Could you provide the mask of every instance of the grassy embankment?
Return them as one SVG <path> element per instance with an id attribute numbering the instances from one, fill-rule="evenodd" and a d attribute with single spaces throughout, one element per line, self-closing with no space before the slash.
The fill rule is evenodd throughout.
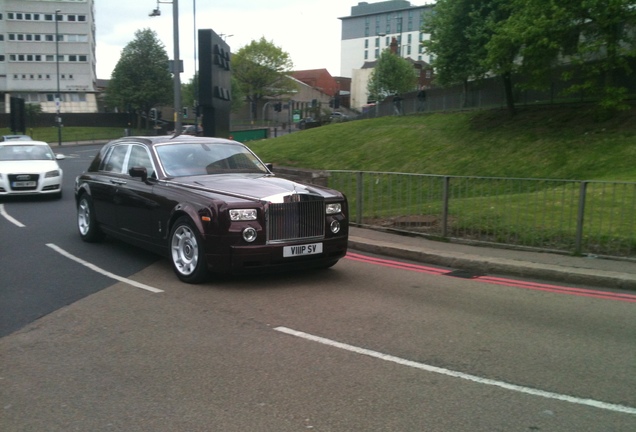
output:
<path id="1" fill-rule="evenodd" d="M 636 181 L 636 107 L 606 122 L 596 122 L 589 108 L 570 108 L 523 109 L 512 119 L 503 111 L 493 111 L 415 115 L 348 122 L 317 128 L 258 142 L 250 142 L 249 146 L 264 160 L 279 165 L 304 168 L 398 172 L 449 175 L 625 181 Z"/>

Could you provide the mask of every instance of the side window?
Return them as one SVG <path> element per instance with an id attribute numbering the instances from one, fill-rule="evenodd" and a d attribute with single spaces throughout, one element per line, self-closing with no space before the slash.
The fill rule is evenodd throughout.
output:
<path id="1" fill-rule="evenodd" d="M 126 145 L 118 145 L 114 146 L 106 156 L 101 167 L 100 168 L 101 170 L 116 173 L 124 173 L 124 163 L 126 155 L 130 147 Z"/>
<path id="2" fill-rule="evenodd" d="M 145 167 L 147 171 L 148 177 L 155 178 L 155 171 L 151 160 L 147 150 L 143 147 L 138 145 L 133 145 L 131 151 L 128 163 L 128 170 L 133 167 Z"/>

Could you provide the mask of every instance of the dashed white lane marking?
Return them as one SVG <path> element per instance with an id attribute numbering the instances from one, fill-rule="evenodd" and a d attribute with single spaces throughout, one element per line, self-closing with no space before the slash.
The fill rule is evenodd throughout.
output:
<path id="1" fill-rule="evenodd" d="M 0 204 L 0 214 L 7 220 L 15 225 L 21 228 L 26 226 L 20 222 L 9 215 L 4 208 L 4 204 Z"/>
<path id="2" fill-rule="evenodd" d="M 470 381 L 486 385 L 494 386 L 530 395 L 542 397 L 576 404 L 589 406 L 615 412 L 631 414 L 636 414 L 636 408 L 632 407 L 619 405 L 588 399 L 580 398 L 521 386 L 500 381 L 484 378 L 447 369 L 416 362 L 343 343 L 284 327 L 277 327 L 273 330 L 308 340 L 341 349 L 363 355 L 430 372 Z"/>
<path id="3" fill-rule="evenodd" d="M 96 272 L 108 277 L 135 287 L 139 288 L 155 293 L 161 293 L 164 291 L 117 275 L 102 269 L 95 265 L 86 261 L 71 254 L 59 247 L 54 244 L 49 243 L 47 246 L 64 256 Z"/>

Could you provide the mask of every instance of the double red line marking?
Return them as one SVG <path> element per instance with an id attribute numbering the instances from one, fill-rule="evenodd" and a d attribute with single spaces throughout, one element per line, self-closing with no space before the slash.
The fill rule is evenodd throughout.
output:
<path id="1" fill-rule="evenodd" d="M 476 276 L 470 280 L 481 282 L 505 286 L 527 289 L 563 294 L 580 296 L 601 299 L 636 303 L 636 294 L 618 293 L 596 290 L 579 288 L 575 288 L 546 284 L 535 282 L 529 282 L 497 277 L 491 276 Z M 359 254 L 348 252 L 346 258 L 355 261 L 378 265 L 386 267 L 423 273 L 442 276 L 450 274 L 452 271 L 427 266 L 371 257 Z"/>

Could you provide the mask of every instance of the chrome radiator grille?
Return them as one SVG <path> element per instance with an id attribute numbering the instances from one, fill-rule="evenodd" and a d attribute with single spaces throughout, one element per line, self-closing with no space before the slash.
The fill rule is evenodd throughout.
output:
<path id="1" fill-rule="evenodd" d="M 268 242 L 278 242 L 317 238 L 324 236 L 325 222 L 325 208 L 324 201 L 320 200 L 308 201 L 284 203 L 270 203 L 268 209 Z"/>

